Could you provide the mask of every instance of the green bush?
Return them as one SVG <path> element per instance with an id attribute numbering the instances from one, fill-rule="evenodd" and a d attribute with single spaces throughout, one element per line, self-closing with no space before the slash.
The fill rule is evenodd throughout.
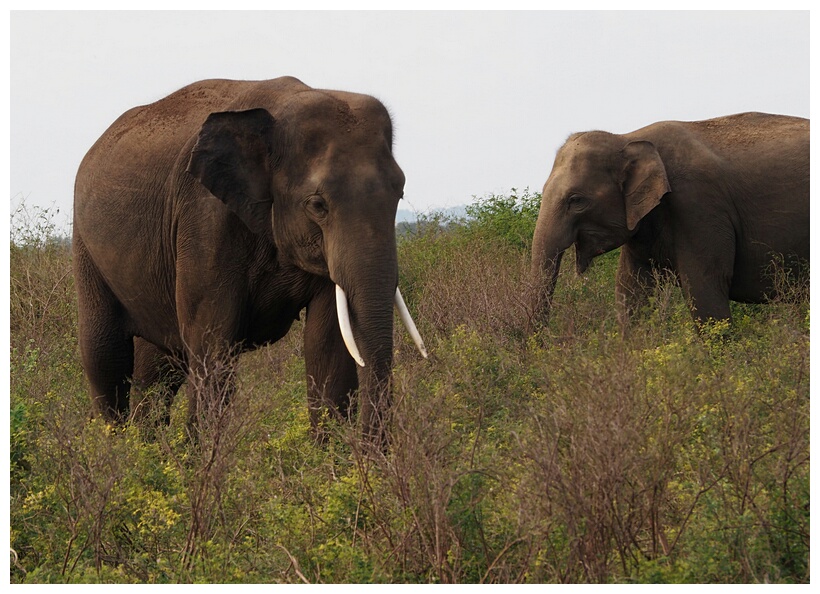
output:
<path id="1" fill-rule="evenodd" d="M 466 208 L 468 219 L 467 226 L 471 233 L 492 240 L 500 239 L 517 248 L 530 248 L 540 207 L 541 199 L 541 193 L 530 193 L 528 187 L 519 193 L 514 187 L 508 195 L 501 195 L 491 194 L 484 197 L 476 198 L 474 202 Z"/>
<path id="2" fill-rule="evenodd" d="M 620 335 L 613 310 L 617 251 L 600 257 L 582 278 L 567 265 L 560 275 L 551 322 L 535 335 L 526 335 L 529 243 L 537 214 L 537 195 L 514 192 L 477 199 L 461 221 L 434 215 L 421 220 L 399 240 L 400 285 L 431 354 L 422 361 L 402 328 L 396 326 L 393 412 L 388 452 L 372 452 L 362 446 L 355 425 L 329 420 L 327 441 L 319 446 L 310 437 L 299 321 L 283 341 L 238 358 L 238 385 L 230 406 L 207 409 L 202 438 L 196 448 L 185 438 L 186 398 L 182 392 L 172 406 L 170 426 L 160 426 L 148 440 L 139 424 L 116 430 L 91 417 L 76 341 L 76 305 L 67 243 L 53 240 L 48 212 L 13 221 L 10 280 L 10 583 L 806 583 L 810 582 L 809 303 L 806 287 L 784 276 L 771 305 L 733 305 L 734 325 L 730 331 L 718 324 L 696 332 L 679 291 L 667 278 L 658 283 L 649 307 L 626 338 Z"/>

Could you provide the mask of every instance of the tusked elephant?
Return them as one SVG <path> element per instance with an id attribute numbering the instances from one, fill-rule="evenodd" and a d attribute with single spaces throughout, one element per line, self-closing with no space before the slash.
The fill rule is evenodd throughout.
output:
<path id="1" fill-rule="evenodd" d="M 398 267 L 394 226 L 398 201 L 402 198 L 405 178 L 392 153 L 392 121 L 383 104 L 368 95 L 313 89 L 291 76 L 261 81 L 207 80 L 193 83 L 156 102 L 128 110 L 106 130 L 84 157 L 76 177 L 73 228 L 73 264 L 78 296 L 80 352 L 96 410 L 112 422 L 122 423 L 129 417 L 129 389 L 157 383 L 170 357 L 182 365 L 170 383 L 168 398 L 172 398 L 186 377 L 203 372 L 207 356 L 222 349 L 247 350 L 281 339 L 304 308 L 304 354 L 312 425 L 315 430 L 323 409 L 347 414 L 351 395 L 357 389 L 359 416 L 365 436 L 381 435 L 383 418 L 388 409 L 393 356 L 393 303 L 425 357 L 425 348 L 398 290 Z M 199 397 L 189 388 L 189 422 L 195 425 Z"/>
<path id="2" fill-rule="evenodd" d="M 622 246 L 616 280 L 616 299 L 619 322 L 625 330 L 632 315 L 648 302 L 658 268 L 673 272 L 697 323 L 710 319 L 731 321 L 729 301 L 758 303 L 766 300 L 772 289 L 769 267 L 774 258 L 782 258 L 793 271 L 809 261 L 809 119 L 759 113 L 744 113 L 697 122 L 663 121 L 624 135 L 595 131 L 573 134 L 557 152 L 553 168 L 545 184 L 533 242 L 531 276 L 535 288 L 532 307 L 535 326 L 546 323 L 563 252 L 575 244 L 577 273 L 583 273 L 594 257 Z"/>

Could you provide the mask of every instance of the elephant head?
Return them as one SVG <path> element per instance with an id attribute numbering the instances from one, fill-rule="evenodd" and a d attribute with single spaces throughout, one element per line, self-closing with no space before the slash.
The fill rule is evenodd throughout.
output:
<path id="1" fill-rule="evenodd" d="M 576 251 L 576 269 L 579 274 L 585 271 L 593 258 L 623 245 L 636 233 L 642 219 L 659 204 L 661 199 L 670 189 L 664 164 L 654 145 L 646 140 L 631 141 L 625 137 L 604 132 L 587 132 L 572 135 L 558 151 L 551 173 L 543 188 L 541 205 L 533 241 L 531 273 L 535 289 L 533 300 L 533 317 L 536 324 L 546 323 L 563 253 L 574 244 Z"/>
<path id="2" fill-rule="evenodd" d="M 323 91 L 304 91 L 271 109 L 257 108 L 211 114 L 203 125 L 191 153 L 187 171 L 216 197 L 227 205 L 255 234 L 273 240 L 279 261 L 334 282 L 340 331 L 349 352 L 359 367 L 359 393 L 383 393 L 392 365 L 393 308 L 395 304 L 420 351 L 426 357 L 424 346 L 399 292 L 395 226 L 396 211 L 406 180 L 392 153 L 392 129 L 389 114 L 377 100 L 361 95 Z M 367 403 L 362 404 L 363 415 L 368 408 Z"/>

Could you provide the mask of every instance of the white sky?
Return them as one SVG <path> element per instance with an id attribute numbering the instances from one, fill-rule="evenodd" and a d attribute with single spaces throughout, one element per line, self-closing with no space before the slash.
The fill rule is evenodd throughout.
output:
<path id="1" fill-rule="evenodd" d="M 408 178 L 402 208 L 421 211 L 470 203 L 473 197 L 525 188 L 540 192 L 556 151 L 570 133 L 594 128 L 624 133 L 661 119 L 700 119 L 751 110 L 809 117 L 809 11 L 784 12 L 562 11 L 519 12 L 324 12 L 10 12 L 10 207 L 19 203 L 60 209 L 59 222 L 70 220 L 74 174 L 85 152 L 114 119 L 131 106 L 151 102 L 195 80 L 213 77 L 251 79 L 293 75 L 312 86 L 370 93 L 385 102 L 394 117 L 396 158 Z"/>

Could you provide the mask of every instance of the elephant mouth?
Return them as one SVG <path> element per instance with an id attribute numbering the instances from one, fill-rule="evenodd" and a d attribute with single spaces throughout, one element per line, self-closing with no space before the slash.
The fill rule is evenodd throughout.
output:
<path id="1" fill-rule="evenodd" d="M 590 254 L 581 253 L 581 251 L 576 250 L 576 271 L 579 275 L 584 273 L 589 267 L 593 259 L 612 250 L 604 249 L 597 249 L 594 253 Z"/>
<path id="2" fill-rule="evenodd" d="M 347 297 L 343 289 L 337 283 L 335 287 L 337 314 L 343 341 L 349 353 L 359 366 L 365 367 L 365 363 L 355 342 L 351 324 Z M 394 304 L 401 319 L 422 356 L 427 359 L 428 354 L 421 337 L 402 297 L 400 291 L 397 286 L 394 298 Z"/>
<path id="3" fill-rule="evenodd" d="M 584 253 L 576 244 L 576 273 L 579 275 L 583 274 L 588 268 L 594 256 Z"/>
<path id="4" fill-rule="evenodd" d="M 610 247 L 604 239 L 592 237 L 593 238 L 586 238 L 586 242 L 583 238 L 575 243 L 576 255 L 576 271 L 578 275 L 583 274 L 589 267 L 593 259 L 614 249 L 620 244 Z"/>

